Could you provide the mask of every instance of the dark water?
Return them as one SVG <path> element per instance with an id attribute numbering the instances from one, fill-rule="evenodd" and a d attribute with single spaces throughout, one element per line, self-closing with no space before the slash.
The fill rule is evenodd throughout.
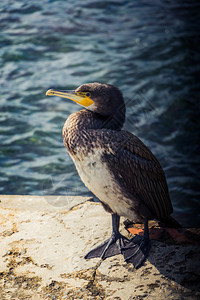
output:
<path id="1" fill-rule="evenodd" d="M 159 159 L 166 173 L 170 192 L 176 215 L 184 224 L 198 225 L 200 192 L 199 183 L 199 123 L 200 113 L 199 84 L 197 77 L 199 70 L 199 55 L 200 51 L 198 1 L 138 1 L 96 1 L 88 0 L 84 1 L 22 0 L 0 0 L 0 7 L 0 170 L 0 194 L 29 194 L 42 195 L 57 194 L 90 195 L 78 177 L 74 166 L 63 145 L 61 132 L 63 124 L 69 114 L 80 109 L 75 103 L 62 99 L 44 96 L 48 88 L 73 89 L 83 83 L 96 81 L 114 84 L 121 88 L 127 103 L 127 117 L 126 128 L 138 135 L 151 149 Z"/>

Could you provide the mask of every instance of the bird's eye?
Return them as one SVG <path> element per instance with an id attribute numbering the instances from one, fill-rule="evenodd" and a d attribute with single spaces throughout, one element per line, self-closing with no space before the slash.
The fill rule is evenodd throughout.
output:
<path id="1" fill-rule="evenodd" d="M 86 97 L 90 97 L 91 95 L 88 91 L 86 94 Z"/>

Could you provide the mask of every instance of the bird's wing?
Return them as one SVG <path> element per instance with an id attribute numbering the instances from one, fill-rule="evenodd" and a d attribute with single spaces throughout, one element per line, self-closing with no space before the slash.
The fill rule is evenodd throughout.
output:
<path id="1" fill-rule="evenodd" d="M 116 180 L 118 180 L 128 194 L 138 198 L 150 211 L 155 218 L 160 219 L 171 214 L 173 210 L 169 196 L 167 183 L 163 169 L 158 161 L 152 153 L 139 138 L 127 131 L 111 131 L 102 129 L 99 135 L 102 143 L 104 144 L 105 150 L 102 156 L 103 161 L 108 165 Z"/>

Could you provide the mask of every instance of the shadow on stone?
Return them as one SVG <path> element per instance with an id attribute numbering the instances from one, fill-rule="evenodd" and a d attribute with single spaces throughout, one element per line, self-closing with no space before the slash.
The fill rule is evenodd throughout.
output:
<path id="1" fill-rule="evenodd" d="M 184 287 L 193 291 L 200 291 L 200 253 L 199 249 L 200 243 L 200 229 L 196 228 L 184 228 L 180 229 L 164 228 L 159 227 L 158 223 L 154 221 L 150 221 L 150 238 L 152 241 L 152 245 L 150 253 L 148 259 L 156 268 L 161 274 L 169 279 L 174 281 Z M 130 227 L 130 225 L 126 224 L 128 231 L 132 234 L 143 234 L 142 224 L 134 224 L 134 227 Z"/>

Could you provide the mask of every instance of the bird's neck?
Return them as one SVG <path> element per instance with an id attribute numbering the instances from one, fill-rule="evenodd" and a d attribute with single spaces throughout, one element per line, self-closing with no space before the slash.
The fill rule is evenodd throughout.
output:
<path id="1" fill-rule="evenodd" d="M 70 117 L 72 117 L 72 122 L 68 122 L 68 126 L 75 126 L 77 130 L 81 130 L 79 131 L 90 129 L 102 129 L 121 130 L 125 121 L 125 111 L 120 111 L 117 113 L 113 115 L 109 116 L 103 116 L 88 110 L 85 110 L 85 109 L 71 115 Z"/>
<path id="2" fill-rule="evenodd" d="M 93 144 L 93 140 L 90 140 L 91 136 L 89 133 L 90 130 L 108 129 L 113 130 L 121 130 L 122 127 L 125 120 L 125 114 L 115 115 L 111 117 L 104 117 L 90 111 L 86 110 L 82 110 L 76 113 L 71 114 L 65 123 L 63 129 L 63 138 L 64 144 L 71 156 L 76 156 L 77 152 L 84 151 L 84 147 L 87 151 L 91 149 L 91 145 Z M 88 142 L 90 146 L 88 149 Z"/>

